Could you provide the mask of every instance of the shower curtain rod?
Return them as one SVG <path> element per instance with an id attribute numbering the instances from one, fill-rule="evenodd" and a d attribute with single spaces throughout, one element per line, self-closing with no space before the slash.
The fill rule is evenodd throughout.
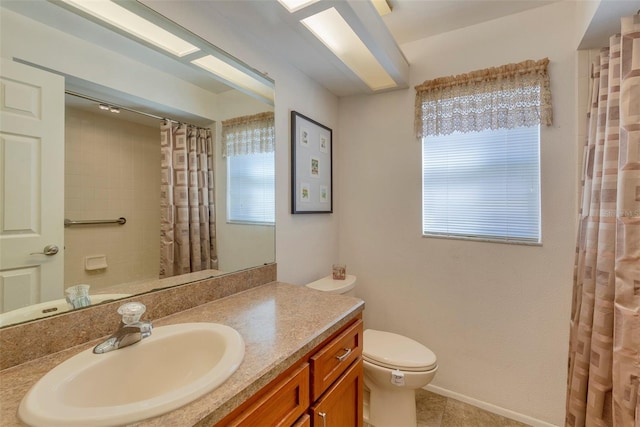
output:
<path id="1" fill-rule="evenodd" d="M 134 113 L 143 115 L 152 118 L 162 120 L 166 120 L 174 123 L 185 124 L 199 128 L 203 126 L 192 125 L 192 124 L 177 120 L 166 117 L 159 116 L 149 113 L 137 110 L 131 108 L 105 101 L 82 94 L 68 90 L 65 90 L 65 94 L 68 94 L 74 96 L 97 103 L 104 104 Z"/>

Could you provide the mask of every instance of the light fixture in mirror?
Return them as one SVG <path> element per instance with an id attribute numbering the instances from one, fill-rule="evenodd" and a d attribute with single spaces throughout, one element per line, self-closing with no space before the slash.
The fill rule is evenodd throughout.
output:
<path id="1" fill-rule="evenodd" d="M 103 0 L 60 0 L 65 3 L 87 13 L 105 22 L 115 26 L 164 50 L 176 56 L 181 57 L 199 51 L 199 48 L 178 37 L 170 32 L 148 21 L 111 1 Z"/>
<path id="2" fill-rule="evenodd" d="M 219 49 L 205 43 L 196 36 L 183 28 L 161 20 L 148 8 L 134 1 L 126 1 L 118 3 L 111 0 L 60 0 L 73 11 L 83 13 L 95 19 L 99 23 L 122 31 L 124 35 L 150 44 L 174 55 L 184 63 L 189 65 L 194 64 L 212 73 L 213 77 L 240 90 L 260 97 L 268 103 L 273 103 L 273 83 L 254 70 Z"/>
<path id="3" fill-rule="evenodd" d="M 158 218 L 150 221 L 135 212 L 123 214 L 120 209 L 139 209 L 159 192 L 155 182 L 160 180 L 159 159 L 160 117 L 169 117 L 212 130 L 220 144 L 221 122 L 235 117 L 273 111 L 273 93 L 265 100 L 266 89 L 261 95 L 233 84 L 189 62 L 196 57 L 215 51 L 224 57 L 227 64 L 237 64 L 231 56 L 178 26 L 175 31 L 199 49 L 197 53 L 178 58 L 109 26 L 101 25 L 85 13 L 74 13 L 68 6 L 60 7 L 60 2 L 34 0 L 0 3 L 0 55 L 2 59 L 20 63 L 43 72 L 65 77 L 59 96 L 64 99 L 63 90 L 88 95 L 110 107 L 122 107 L 120 115 L 97 109 L 99 102 L 93 102 L 89 111 L 67 94 L 65 115 L 68 120 L 63 143 L 72 142 L 73 146 L 61 148 L 68 156 L 60 167 L 60 172 L 78 176 L 60 178 L 68 187 L 53 193 L 64 205 L 59 226 L 63 228 L 63 214 L 73 219 L 100 219 L 127 216 L 127 225 L 69 227 L 64 230 L 64 241 L 56 242 L 61 249 L 56 257 L 63 258 L 65 277 L 56 282 L 54 295 L 42 299 L 38 295 L 23 299 L 29 304 L 52 303 L 23 311 L 41 318 L 64 310 L 64 288 L 85 283 L 91 284 L 90 295 L 135 295 L 275 262 L 275 225 L 229 224 L 226 212 L 226 164 L 217 145 L 215 159 L 215 231 L 220 268 L 160 279 L 156 268 L 150 267 L 154 277 L 139 276 L 139 271 L 122 271 L 113 276 L 119 281 L 107 283 L 105 271 L 115 273 L 117 264 L 121 263 L 129 267 L 148 262 L 132 250 L 132 237 L 146 245 L 145 254 L 158 251 Z M 99 133 L 97 124 L 108 116 L 146 126 L 151 139 L 142 146 L 140 136 L 143 130 L 137 127 L 133 135 L 124 132 L 131 124 L 102 124 Z M 273 81 L 238 60 L 237 68 L 256 78 L 273 92 Z M 107 269 L 87 270 L 85 259 L 106 253 Z M 143 125 L 140 119 L 132 118 L 129 109 L 147 112 L 158 117 Z M 92 173 L 103 170 L 127 172 L 127 177 L 85 175 L 84 167 Z M 108 184 L 142 182 L 142 188 L 105 188 Z M 150 21 L 157 23 L 164 19 L 163 28 L 174 25 L 149 8 Z M 137 2 L 117 2 L 135 11 L 149 9 Z M 120 145 L 112 151 L 99 144 L 112 137 Z M 125 141 L 143 163 L 133 166 L 133 156 L 124 150 Z M 120 196 L 133 202 L 132 207 L 113 200 Z M 91 183 L 104 187 L 108 195 L 100 195 Z M 79 207 L 90 217 L 75 217 L 70 211 L 78 212 Z M 1 311 L 11 311 L 24 305 L 6 305 Z M 6 294 L 0 281 L 0 308 Z M 146 208 L 159 217 L 159 205 Z M 84 196 L 89 196 L 102 207 L 93 206 Z M 80 246 L 77 239 L 86 240 L 90 246 Z M 5 326 L 14 322 L 0 319 L 0 325 Z M 94 231 L 102 233 L 103 237 L 90 236 Z M 6 276 L 0 264 L 0 280 Z M 0 125 L 4 133 L 6 123 L 3 119 Z M 42 250 L 41 245 L 26 252 Z M 51 44 L 57 47 L 55 54 L 50 49 Z M 124 248 L 114 244 L 123 240 Z M 150 172 L 142 180 L 142 171 Z M 15 322 L 28 320 L 21 316 Z M 120 159 L 113 155 L 118 150 Z"/>
<path id="4" fill-rule="evenodd" d="M 208 55 L 191 61 L 194 64 L 206 70 L 214 75 L 221 77 L 236 84 L 241 87 L 262 97 L 269 102 L 273 102 L 273 88 L 255 79 L 213 55 Z"/>

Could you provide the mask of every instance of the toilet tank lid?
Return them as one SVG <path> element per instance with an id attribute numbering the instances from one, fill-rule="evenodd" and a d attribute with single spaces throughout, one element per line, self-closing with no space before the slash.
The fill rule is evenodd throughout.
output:
<path id="1" fill-rule="evenodd" d="M 347 292 L 355 287 L 356 283 L 356 276 L 352 275 L 346 275 L 345 280 L 334 280 L 331 274 L 320 279 L 306 285 L 307 287 L 321 291 L 327 292 L 338 293 L 342 294 Z"/>
<path id="2" fill-rule="evenodd" d="M 367 329 L 364 332 L 363 343 L 363 357 L 371 362 L 382 366 L 404 370 L 429 370 L 435 368 L 437 364 L 436 356 L 432 351 L 422 344 L 408 337 L 389 332 Z"/>

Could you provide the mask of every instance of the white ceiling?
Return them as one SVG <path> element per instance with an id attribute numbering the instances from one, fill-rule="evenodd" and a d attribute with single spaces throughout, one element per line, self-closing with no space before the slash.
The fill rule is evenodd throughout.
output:
<path id="1" fill-rule="evenodd" d="M 231 30 L 225 33 L 270 53 L 276 60 L 288 62 L 338 96 L 373 93 L 358 77 L 340 61 L 298 21 L 331 5 L 338 8 L 363 40 L 386 65 L 398 83 L 398 87 L 408 87 L 408 64 L 401 51 L 402 45 L 423 38 L 492 20 L 562 0 L 388 0 L 393 10 L 388 16 L 380 17 L 370 2 L 365 0 L 323 0 L 295 13 L 290 13 L 276 0 L 140 0 L 145 4 L 174 20 L 185 28 L 198 17 L 211 25 L 223 25 Z M 579 48 L 604 47 L 609 35 L 619 31 L 619 17 L 625 14 L 635 13 L 640 6 L 640 2 L 636 0 L 581 0 L 594 4 L 595 16 Z M 47 1 L 32 2 L 3 0 L 3 6 L 17 9 L 27 9 L 34 18 L 90 39 L 90 35 L 82 33 L 85 26 L 62 18 L 60 10 Z M 92 35 L 96 42 L 103 44 L 112 43 L 117 49 L 130 42 L 120 36 L 108 37 L 103 29 Z M 209 78 L 203 80 L 203 74 L 189 69 L 186 78 L 204 87 L 214 81 Z M 179 65 L 163 65 L 163 68 L 177 74 L 182 72 Z M 184 11 L 180 17 L 170 16 L 177 6 Z M 207 87 L 208 90 L 218 91 L 229 89 Z M 149 51 L 148 56 L 159 56 L 154 52 Z"/>
<path id="2" fill-rule="evenodd" d="M 580 49 L 588 49 L 607 47 L 611 36 L 620 32 L 620 27 L 621 17 L 633 15 L 640 12 L 640 1 L 636 0 L 602 0 L 598 4 L 593 17 L 578 47 Z"/>
<path id="3" fill-rule="evenodd" d="M 408 65 L 401 50 L 401 45 L 405 43 L 542 6 L 560 0 L 387 0 L 393 9 L 390 14 L 380 18 L 371 2 L 364 0 L 322 0 L 294 13 L 290 13 L 276 0 L 217 0 L 213 1 L 189 1 L 188 6 L 194 14 L 201 16 L 221 16 L 235 28 L 245 29 L 237 36 L 245 38 L 260 49 L 270 52 L 273 56 L 291 64 L 338 96 L 345 96 L 372 92 L 341 62 L 298 21 L 330 6 L 336 7 L 383 64 L 394 64 L 390 68 L 397 72 L 398 88 L 408 87 Z M 163 3 L 169 0 L 142 0 L 162 13 Z"/>
<path id="4" fill-rule="evenodd" d="M 211 1 L 188 1 L 189 6 L 197 13 L 223 16 L 234 28 L 243 28 L 242 36 L 260 49 L 271 52 L 273 56 L 289 63 L 320 83 L 337 96 L 372 93 L 347 67 L 338 60 L 300 24 L 299 20 L 329 5 L 340 6 L 347 4 L 358 9 L 353 17 L 356 25 L 368 29 L 358 32 L 370 49 L 377 44 L 388 43 L 382 50 L 388 52 L 395 49 L 405 62 L 406 74 L 397 80 L 400 88 L 408 86 L 408 64 L 402 53 L 402 45 L 420 39 L 489 21 L 560 1 L 574 1 L 570 0 L 387 0 L 393 9 L 390 14 L 383 17 L 364 13 L 364 8 L 374 9 L 370 2 L 365 0 L 323 0 L 293 14 L 289 13 L 275 0 L 215 0 Z M 595 13 L 579 48 L 605 47 L 610 35 L 619 31 L 619 17 L 628 14 L 635 13 L 640 6 L 640 0 L 580 0 L 581 6 L 591 4 Z M 172 0 L 155 0 L 157 5 Z M 390 61 L 402 62 L 397 58 L 384 58 Z M 154 0 L 142 0 L 153 4 Z"/>
<path id="5" fill-rule="evenodd" d="M 384 16 L 383 20 L 399 45 L 438 34 L 462 28 L 545 5 L 560 0 L 417 0 L 388 0 L 393 12 Z"/>

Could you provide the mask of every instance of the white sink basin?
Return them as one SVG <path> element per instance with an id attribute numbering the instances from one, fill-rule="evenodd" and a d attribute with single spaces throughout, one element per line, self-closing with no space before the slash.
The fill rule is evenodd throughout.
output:
<path id="1" fill-rule="evenodd" d="M 151 336 L 133 345 L 103 354 L 94 354 L 90 348 L 65 361 L 50 371 L 35 384 L 23 398 L 18 411 L 19 418 L 29 426 L 64 427 L 115 426 L 127 424 L 165 413 L 188 403 L 217 388 L 236 371 L 244 357 L 244 341 L 237 331 L 227 326 L 213 323 L 185 323 L 154 328 Z"/>

